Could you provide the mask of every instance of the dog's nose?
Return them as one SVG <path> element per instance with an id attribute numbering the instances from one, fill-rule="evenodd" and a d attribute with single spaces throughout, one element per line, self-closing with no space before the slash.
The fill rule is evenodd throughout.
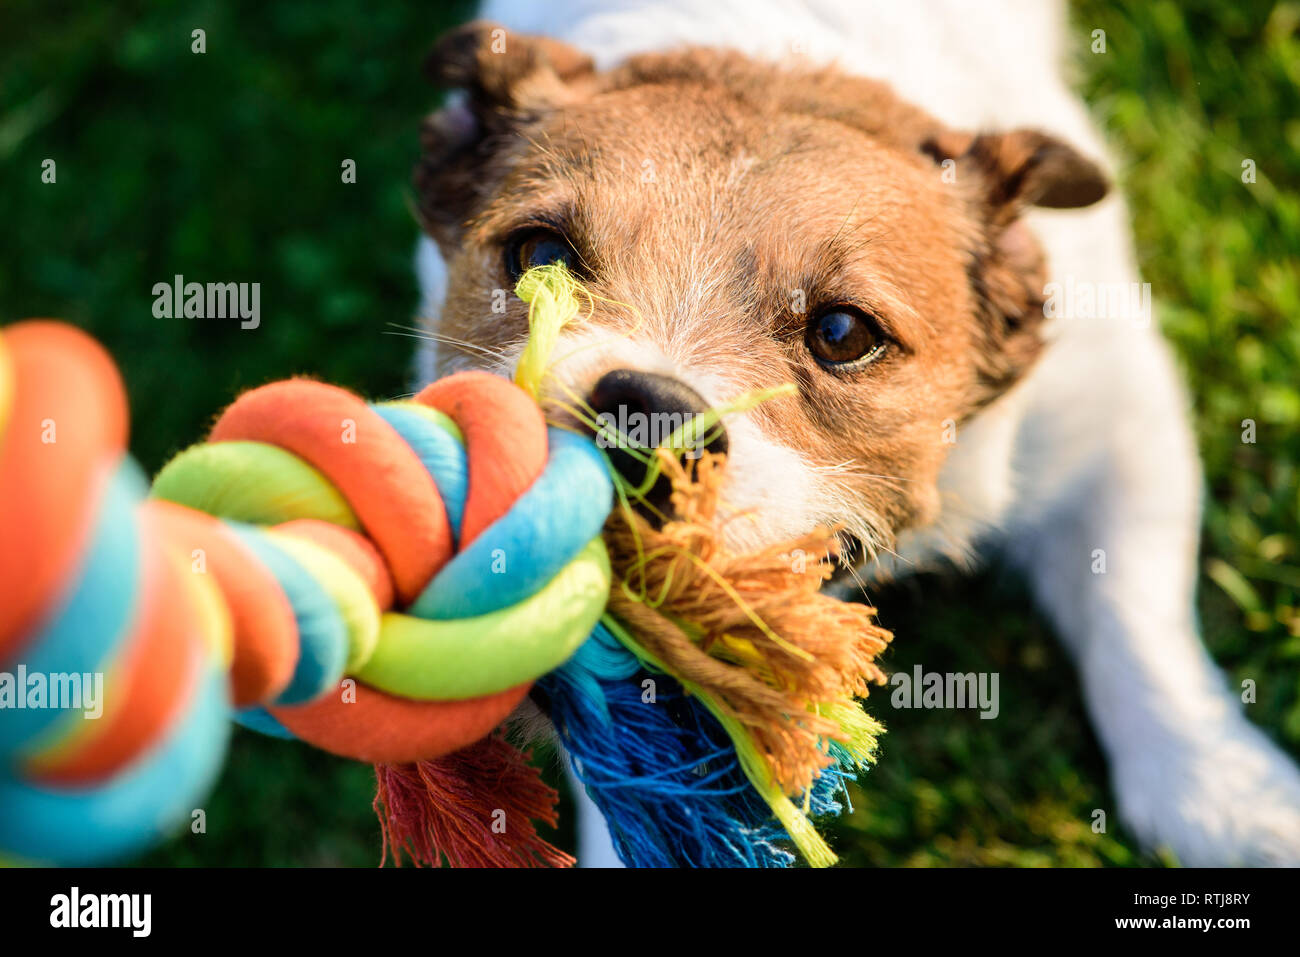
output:
<path id="1" fill-rule="evenodd" d="M 646 478 L 646 450 L 668 444 L 676 437 L 684 440 L 688 453 L 706 447 L 712 453 L 725 454 L 728 449 L 727 435 L 720 421 L 706 427 L 695 420 L 710 408 L 702 396 L 684 383 L 670 376 L 628 369 L 617 369 L 604 374 L 590 392 L 589 401 L 598 424 L 600 444 L 605 447 L 615 468 L 633 485 L 640 486 Z M 667 512 L 672 485 L 662 474 L 646 495 L 649 504 L 662 512 Z"/>

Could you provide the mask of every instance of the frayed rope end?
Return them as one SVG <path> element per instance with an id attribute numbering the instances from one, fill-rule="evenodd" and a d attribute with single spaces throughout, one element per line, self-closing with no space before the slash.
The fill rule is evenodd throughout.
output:
<path id="1" fill-rule="evenodd" d="M 391 853 L 396 866 L 401 866 L 404 854 L 416 865 L 463 867 L 570 867 L 575 858 L 554 847 L 537 833 L 534 820 L 556 825 L 558 796 L 523 754 L 500 737 L 494 735 L 460 751 L 435 760 L 396 765 L 376 765 L 377 792 L 373 803 L 383 835 L 382 867 Z"/>

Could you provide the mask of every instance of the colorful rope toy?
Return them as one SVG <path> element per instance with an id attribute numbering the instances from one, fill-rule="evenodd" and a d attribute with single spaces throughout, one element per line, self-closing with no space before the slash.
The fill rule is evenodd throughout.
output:
<path id="1" fill-rule="evenodd" d="M 111 359 L 85 334 L 51 320 L 20 322 L 0 338 L 0 853 L 23 860 L 88 864 L 122 858 L 158 840 L 197 806 L 219 772 L 231 721 L 378 766 L 377 809 L 396 858 L 464 864 L 568 864 L 572 860 L 537 837 L 532 819 L 554 821 L 555 795 L 498 728 L 529 693 L 547 711 L 629 864 L 788 864 L 785 837 L 814 865 L 835 860 L 807 817 L 835 810 L 842 781 L 870 761 L 879 728 L 854 701 L 879 674 L 871 660 L 888 639 L 864 606 L 842 605 L 817 593 L 836 540 L 828 529 L 790 546 L 815 557 L 808 572 L 778 550 L 755 556 L 726 555 L 716 534 L 717 462 L 684 467 L 667 448 L 654 458 L 673 478 L 680 515 L 654 526 L 627 506 L 638 492 L 614 481 L 603 454 L 587 436 L 547 425 L 539 400 L 550 348 L 561 325 L 579 317 L 585 294 L 562 269 L 543 268 L 520 283 L 534 329 L 515 381 L 472 371 L 434 382 L 411 400 L 371 404 L 340 388 L 299 378 L 244 393 L 218 420 L 207 441 L 180 453 L 148 487 L 127 455 L 124 392 Z M 78 681 L 103 681 L 95 720 L 63 701 Z M 510 808 L 504 833 L 489 818 L 500 807 Z"/>

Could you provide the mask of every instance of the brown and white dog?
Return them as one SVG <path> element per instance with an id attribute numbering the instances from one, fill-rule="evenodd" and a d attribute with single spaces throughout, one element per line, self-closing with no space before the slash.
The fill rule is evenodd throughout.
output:
<path id="1" fill-rule="evenodd" d="M 670 0 L 565 0 L 542 5 L 494 0 L 479 21 L 442 38 L 429 61 L 435 82 L 458 91 L 428 120 L 415 179 L 426 240 L 417 256 L 435 348 L 421 354 L 421 379 L 469 366 L 510 371 L 527 334 L 525 307 L 503 293 L 527 266 L 562 260 L 607 302 L 560 340 L 554 370 L 558 389 L 615 416 L 617 405 L 651 415 L 693 413 L 789 381 L 798 391 L 727 419 L 728 507 L 749 517 L 729 527 L 737 548 L 787 538 L 823 523 L 840 523 L 861 547 L 863 576 L 878 580 L 942 562 L 969 566 L 981 545 L 999 546 L 1024 571 L 1080 668 L 1088 707 L 1109 758 L 1121 813 L 1148 847 L 1169 846 L 1185 864 L 1300 863 L 1300 773 L 1245 717 L 1199 641 L 1193 608 L 1200 477 L 1181 388 L 1141 295 L 1122 202 L 1109 193 L 1100 139 L 1059 74 L 1064 15 L 1053 4 L 999 0 L 993 4 Z"/>

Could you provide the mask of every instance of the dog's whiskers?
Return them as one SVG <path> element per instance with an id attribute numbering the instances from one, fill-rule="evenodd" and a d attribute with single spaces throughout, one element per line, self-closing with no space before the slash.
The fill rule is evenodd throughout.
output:
<path id="1" fill-rule="evenodd" d="M 468 341 L 418 328 L 389 323 L 395 329 L 384 333 L 391 335 L 399 335 L 449 346 L 463 350 L 470 350 L 486 356 L 492 359 L 503 362 L 509 359 L 509 355 L 506 350 L 498 347 L 490 347 Z"/>

